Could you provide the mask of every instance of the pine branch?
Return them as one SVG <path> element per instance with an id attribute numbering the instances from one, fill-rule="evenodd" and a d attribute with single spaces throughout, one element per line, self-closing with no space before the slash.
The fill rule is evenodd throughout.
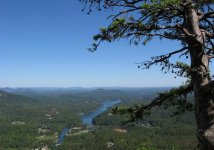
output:
<path id="1" fill-rule="evenodd" d="M 189 47 L 184 47 L 180 49 L 167 54 L 162 55 L 154 57 L 152 57 L 150 61 L 146 61 L 139 63 L 138 64 L 138 68 L 147 69 L 151 68 L 150 67 L 159 63 L 168 63 L 169 61 L 168 59 L 174 55 L 182 52 L 189 49 L 187 48 Z"/>
<path id="2" fill-rule="evenodd" d="M 209 18 L 214 18 L 214 12 L 212 11 L 213 12 L 209 12 L 205 14 L 204 14 L 199 18 L 201 21 Z"/>
<path id="3" fill-rule="evenodd" d="M 177 106 L 178 110 L 179 109 L 177 113 L 176 111 L 176 114 L 185 112 L 186 111 L 192 111 L 193 107 L 193 105 L 192 103 L 187 101 L 187 95 L 193 91 L 193 88 L 191 84 L 188 85 L 183 86 L 179 86 L 181 87 L 171 89 L 170 91 L 158 94 L 158 96 L 150 103 L 146 105 L 137 106 L 134 108 L 120 109 L 122 108 L 117 107 L 113 109 L 112 108 L 113 113 L 127 114 L 129 114 L 129 115 L 131 119 L 127 122 L 133 122 L 140 118 L 141 118 L 145 115 L 150 114 L 150 111 L 155 107 L 159 107 L 163 105 L 165 105 L 165 107 L 173 106 Z"/>
<path id="4" fill-rule="evenodd" d="M 209 59 L 213 59 L 214 57 L 214 56 L 208 56 Z"/>

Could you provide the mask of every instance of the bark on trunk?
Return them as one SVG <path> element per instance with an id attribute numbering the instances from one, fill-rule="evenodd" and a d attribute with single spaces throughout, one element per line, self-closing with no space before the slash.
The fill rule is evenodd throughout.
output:
<path id="1" fill-rule="evenodd" d="M 197 124 L 197 136 L 199 144 L 201 150 L 214 150 L 214 103 L 214 99 L 210 85 L 208 73 L 206 69 L 208 69 L 208 58 L 204 55 L 202 59 L 202 63 L 199 67 L 198 65 L 199 70 L 192 75 L 193 77 L 194 94 L 195 104 L 195 112 Z"/>
<path id="2" fill-rule="evenodd" d="M 214 150 L 214 98 L 213 89 L 210 82 L 211 82 L 210 78 L 209 69 L 209 59 L 204 53 L 204 42 L 206 37 L 205 36 L 201 31 L 199 25 L 199 20 L 197 15 L 197 11 L 191 8 L 185 12 L 186 14 L 186 28 L 191 35 L 194 35 L 194 37 L 189 37 L 187 40 L 190 49 L 189 50 L 191 58 L 192 78 L 192 82 L 194 91 L 195 109 L 195 113 L 197 124 L 197 136 L 199 144 L 201 150 Z"/>

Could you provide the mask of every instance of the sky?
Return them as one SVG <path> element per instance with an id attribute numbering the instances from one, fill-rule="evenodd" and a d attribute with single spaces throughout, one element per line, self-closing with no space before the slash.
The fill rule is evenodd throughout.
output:
<path id="1" fill-rule="evenodd" d="M 141 45 L 137 46 L 129 45 L 127 40 L 116 41 L 112 43 L 102 43 L 98 50 L 92 53 L 87 50 L 93 42 L 92 37 L 98 32 L 100 27 L 104 27 L 108 25 L 111 20 L 106 19 L 112 11 L 104 11 L 100 12 L 94 11 L 91 15 L 87 15 L 86 12 L 82 12 L 83 5 L 77 0 L 0 0 L 0 87 L 154 87 L 177 86 L 186 80 L 179 77 L 175 79 L 173 74 L 165 74 L 157 67 L 153 67 L 149 70 L 144 70 L 138 69 L 136 63 L 147 60 L 152 56 L 164 54 L 172 50 L 180 49 L 178 43 L 167 41 L 162 41 L 155 39 L 146 46 Z M 182 59 L 180 61 L 186 61 Z"/>

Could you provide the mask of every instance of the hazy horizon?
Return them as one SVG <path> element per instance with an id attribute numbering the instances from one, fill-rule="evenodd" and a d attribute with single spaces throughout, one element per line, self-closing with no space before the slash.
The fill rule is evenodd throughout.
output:
<path id="1" fill-rule="evenodd" d="M 141 86 L 142 87 L 138 86 L 140 87 L 135 86 L 137 87 L 120 86 L 114 86 L 110 87 L 112 86 L 106 87 L 98 87 L 100 86 L 96 87 L 98 86 L 87 87 L 81 86 L 77 87 L 73 86 L 75 87 L 70 86 L 72 87 L 56 87 L 42 86 L 38 87 L 40 86 L 36 87 L 37 86 L 33 87 L 24 87 L 26 86 L 20 87 L 10 87 L 4 86 L 6 87 L 0 87 L 0 89 L 9 88 L 13 89 L 24 88 L 51 88 L 49 89 L 54 88 L 52 89 L 57 88 L 61 89 L 65 88 L 63 89 L 76 88 L 82 88 L 89 89 L 93 88 L 97 89 L 101 88 L 99 89 L 105 89 L 112 88 L 110 89 L 116 88 L 114 89 L 121 88 L 172 88 L 177 86 L 158 86 L 154 87 L 156 86 L 152 86 L 148 87 L 150 86 L 145 87 Z"/>

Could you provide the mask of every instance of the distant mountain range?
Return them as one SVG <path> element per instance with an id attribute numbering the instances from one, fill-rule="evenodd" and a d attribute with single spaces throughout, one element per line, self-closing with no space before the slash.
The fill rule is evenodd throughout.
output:
<path id="1" fill-rule="evenodd" d="M 68 101 L 86 99 L 95 100 L 121 99 L 125 100 L 126 99 L 130 99 L 127 97 L 132 97 L 132 99 L 142 99 L 146 100 L 156 96 L 157 92 L 162 92 L 167 90 L 171 88 L 128 88 L 124 87 L 108 88 L 84 88 L 80 87 L 62 88 L 49 87 L 23 88 L 10 88 L 6 87 L 8 88 L 0 88 L 0 103 L 4 104 L 5 103 L 13 105 L 21 105 L 25 104 L 32 103 L 47 101 L 51 102 L 52 101 Z"/>
<path id="2" fill-rule="evenodd" d="M 18 88 L 20 87 L 14 88 L 7 87 L 3 88 L 0 88 L 0 90 L 11 93 L 40 93 L 63 92 L 71 92 L 75 93 L 82 92 L 90 92 L 97 91 L 101 92 L 106 91 L 104 92 L 116 90 L 119 91 L 129 91 L 135 92 L 144 91 L 164 91 L 169 89 L 172 87 L 100 87 L 102 88 L 96 87 L 91 88 L 77 87 L 65 87 L 67 88 L 59 87 L 24 87 Z"/>
<path id="3" fill-rule="evenodd" d="M 77 91 L 75 92 L 82 91 L 93 90 L 93 88 L 89 88 L 75 87 L 66 88 L 56 87 L 31 87 L 13 88 L 8 87 L 4 88 L 0 88 L 0 90 L 7 91 L 5 92 L 18 93 L 34 92 L 43 93 L 50 92 L 54 92 L 59 91 L 57 92 L 63 91 L 61 92 L 72 91 Z"/>

